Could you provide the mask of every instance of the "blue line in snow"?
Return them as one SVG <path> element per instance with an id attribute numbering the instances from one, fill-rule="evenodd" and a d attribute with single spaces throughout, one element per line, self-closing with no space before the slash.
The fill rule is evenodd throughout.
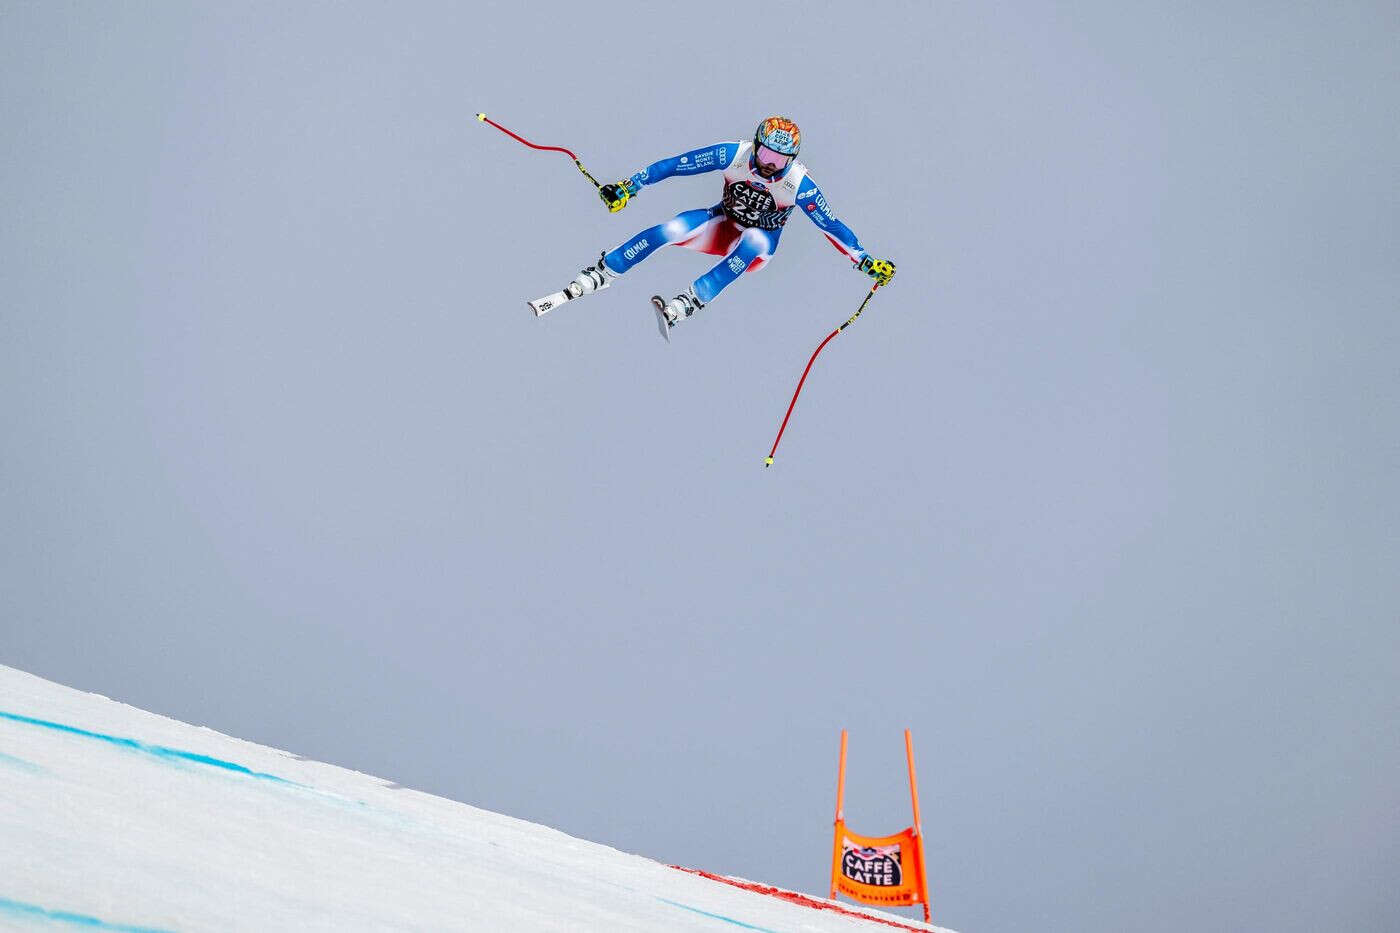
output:
<path id="1" fill-rule="evenodd" d="M 160 758 L 195 762 L 286 785 L 301 787 L 300 785 L 271 774 L 254 771 L 242 765 L 193 752 L 157 745 L 151 745 L 132 739 L 98 733 L 72 726 L 7 712 L 0 710 L 0 718 L 93 739 L 148 754 Z"/>
<path id="2" fill-rule="evenodd" d="M 7 765 L 26 772 L 36 774 L 41 773 L 45 770 L 40 766 L 27 760 L 0 752 L 0 765 Z"/>
<path id="3" fill-rule="evenodd" d="M 0 915 L 7 915 L 34 920 L 56 921 L 96 930 L 113 931 L 120 933 L 168 933 L 168 931 L 153 928 L 109 923 L 95 917 L 65 911 L 51 910 L 35 905 L 0 897 Z"/>
<path id="4" fill-rule="evenodd" d="M 657 900 L 670 905 L 747 929 L 758 931 L 762 933 L 779 933 L 777 931 L 743 922 L 720 914 L 714 913 L 664 898 L 658 896 Z"/>

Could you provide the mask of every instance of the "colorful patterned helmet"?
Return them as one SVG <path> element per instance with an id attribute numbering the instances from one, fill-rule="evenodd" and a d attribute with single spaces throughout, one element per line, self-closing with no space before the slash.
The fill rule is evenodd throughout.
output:
<path id="1" fill-rule="evenodd" d="M 779 153 L 796 157 L 800 147 L 801 139 L 800 130 L 794 122 L 784 116 L 772 116 L 759 123 L 754 138 L 755 147 L 762 145 Z"/>

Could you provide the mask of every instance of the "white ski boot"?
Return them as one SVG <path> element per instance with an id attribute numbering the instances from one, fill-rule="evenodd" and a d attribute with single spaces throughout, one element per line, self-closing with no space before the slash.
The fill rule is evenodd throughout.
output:
<path id="1" fill-rule="evenodd" d="M 681 320 L 692 315 L 705 306 L 695 294 L 693 287 L 668 302 L 656 295 L 651 298 L 658 320 L 658 326 L 663 337 L 669 342 L 669 331 Z"/>
<path id="2" fill-rule="evenodd" d="M 537 317 L 566 302 L 609 287 L 612 280 L 620 277 L 620 273 L 616 273 L 606 265 L 604 252 L 596 265 L 586 268 L 562 291 L 528 302 L 529 306 Z"/>

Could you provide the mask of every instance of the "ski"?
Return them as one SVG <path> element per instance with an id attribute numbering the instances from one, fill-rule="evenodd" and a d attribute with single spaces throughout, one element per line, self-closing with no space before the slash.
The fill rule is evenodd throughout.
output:
<path id="1" fill-rule="evenodd" d="M 667 302 L 658 295 L 654 295 L 651 300 L 658 320 L 658 327 L 663 338 L 669 343 L 669 335 L 671 327 L 673 326 L 666 316 L 664 310 Z"/>
<path id="2" fill-rule="evenodd" d="M 556 307 L 577 297 L 573 292 L 572 287 L 526 302 L 536 317 L 541 316 Z"/>

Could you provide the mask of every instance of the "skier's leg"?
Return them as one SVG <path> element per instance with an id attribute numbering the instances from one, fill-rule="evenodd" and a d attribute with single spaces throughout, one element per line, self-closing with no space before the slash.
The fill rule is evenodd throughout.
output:
<path id="1" fill-rule="evenodd" d="M 781 230 L 764 230 L 757 228 L 747 228 L 735 248 L 717 264 L 693 283 L 692 289 L 702 304 L 707 304 L 741 275 L 750 270 L 760 268 L 773 254 L 776 249 Z"/>
<path id="2" fill-rule="evenodd" d="M 605 254 L 604 261 L 609 271 L 617 275 L 622 275 L 663 246 L 693 239 L 703 234 L 705 225 L 717 219 L 711 209 L 698 209 L 683 212 L 669 220 L 640 232 L 615 249 Z"/>
<path id="3" fill-rule="evenodd" d="M 655 299 L 659 313 L 672 325 L 703 307 L 746 271 L 762 267 L 776 250 L 781 230 L 765 230 L 748 227 L 740 236 L 736 245 L 723 259 L 704 275 L 697 279 L 687 291 L 668 302 L 662 303 Z"/>
<path id="4" fill-rule="evenodd" d="M 713 210 L 701 210 L 685 211 L 668 221 L 642 231 L 613 251 L 602 253 L 597 263 L 582 270 L 566 290 L 571 299 L 609 287 L 613 281 L 662 246 L 678 242 L 690 242 L 703 235 L 713 217 Z"/>
<path id="5" fill-rule="evenodd" d="M 602 254 L 597 263 L 582 270 L 564 290 L 527 302 L 535 315 L 539 316 L 564 303 L 609 287 L 612 281 L 665 245 L 678 244 L 714 254 L 721 254 L 728 249 L 733 236 L 726 226 L 727 220 L 718 208 L 686 211 L 663 223 L 642 231 L 616 249 Z"/>

